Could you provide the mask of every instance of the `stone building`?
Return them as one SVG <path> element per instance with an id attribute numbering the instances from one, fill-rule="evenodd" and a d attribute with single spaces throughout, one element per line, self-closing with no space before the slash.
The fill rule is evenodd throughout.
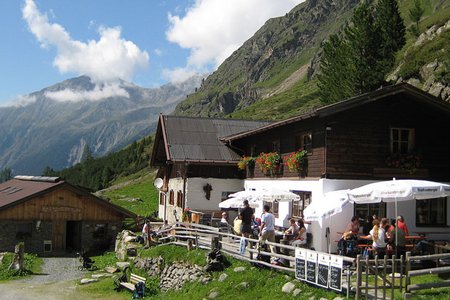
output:
<path id="1" fill-rule="evenodd" d="M 113 245 L 117 234 L 122 230 L 122 223 L 125 218 L 135 218 L 134 213 L 95 196 L 83 189 L 72 185 L 56 177 L 45 177 L 17 176 L 13 179 L 0 184 L 0 251 L 13 251 L 16 243 L 23 241 L 25 245 L 25 251 L 42 255 L 55 255 L 67 252 L 83 250 L 92 251 L 106 249 Z"/>

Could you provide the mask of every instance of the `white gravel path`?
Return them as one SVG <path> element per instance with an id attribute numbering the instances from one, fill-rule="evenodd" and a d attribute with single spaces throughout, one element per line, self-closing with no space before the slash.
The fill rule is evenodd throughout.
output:
<path id="1" fill-rule="evenodd" d="M 90 272 L 77 270 L 80 263 L 77 258 L 55 257 L 50 258 L 43 258 L 43 264 L 41 274 L 31 276 L 23 279 L 11 281 L 6 283 L 0 283 L 0 300 L 37 300 L 41 299 L 50 300 L 57 300 L 76 299 L 75 291 L 77 283 L 76 279 L 80 279 L 86 276 L 90 276 Z"/>

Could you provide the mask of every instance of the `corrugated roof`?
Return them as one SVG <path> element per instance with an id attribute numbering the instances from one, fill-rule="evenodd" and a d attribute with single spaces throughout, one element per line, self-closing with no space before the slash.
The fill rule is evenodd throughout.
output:
<path id="1" fill-rule="evenodd" d="M 47 190 L 55 187 L 64 183 L 64 181 L 59 181 L 53 182 L 45 181 L 17 179 L 16 178 L 0 184 L 0 209 L 4 207 L 12 204 L 23 199 L 39 194 Z"/>
<path id="2" fill-rule="evenodd" d="M 16 176 L 16 177 L 4 183 L 0 183 L 0 210 L 10 207 L 34 198 L 49 192 L 64 185 L 82 194 L 89 194 L 94 199 L 103 205 L 107 206 L 121 213 L 126 216 L 134 218 L 136 215 L 128 210 L 97 197 L 91 194 L 82 188 L 73 186 L 57 177 L 22 176 Z"/>
<path id="3" fill-rule="evenodd" d="M 264 121 L 256 121 L 225 119 L 199 118 L 172 116 L 163 116 L 165 132 L 166 137 L 171 160 L 174 161 L 196 161 L 235 162 L 241 159 L 239 155 L 220 141 L 221 138 L 251 130 L 271 123 Z"/>

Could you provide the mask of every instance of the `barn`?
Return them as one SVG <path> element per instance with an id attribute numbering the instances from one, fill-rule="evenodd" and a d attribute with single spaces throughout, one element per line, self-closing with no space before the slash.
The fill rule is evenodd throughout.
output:
<path id="1" fill-rule="evenodd" d="M 70 184 L 57 177 L 17 176 L 12 179 L 0 184 L 0 251 L 13 251 L 15 245 L 19 242 L 24 242 L 26 252 L 49 256 L 58 255 L 69 252 L 82 250 L 91 251 L 108 249 L 114 244 L 117 233 L 122 230 L 124 218 L 135 218 L 134 213 L 95 196 L 88 191 Z"/>

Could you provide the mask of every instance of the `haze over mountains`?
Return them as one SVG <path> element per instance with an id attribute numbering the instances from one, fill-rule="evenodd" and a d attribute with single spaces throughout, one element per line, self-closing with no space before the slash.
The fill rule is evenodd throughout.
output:
<path id="1" fill-rule="evenodd" d="M 153 133 L 157 116 L 161 112 L 192 116 L 227 117 L 246 119 L 283 119 L 322 105 L 319 99 L 316 79 L 322 42 L 331 34 L 340 31 L 348 21 L 360 0 L 308 0 L 296 7 L 284 16 L 271 19 L 251 38 L 222 63 L 216 71 L 204 80 L 202 76 L 194 77 L 182 84 L 174 85 L 169 84 L 157 89 L 144 89 L 123 81 L 118 85 L 95 86 L 86 76 L 71 79 L 27 96 L 29 103 L 22 106 L 0 108 L 0 168 L 11 167 L 14 173 L 40 174 L 47 165 L 56 170 L 78 163 L 87 144 L 96 157 L 119 149 L 142 137 Z M 423 1 L 426 12 L 420 23 L 423 33 L 418 38 L 408 33 L 407 44 L 398 57 L 397 64 L 390 77 L 391 82 L 406 81 L 450 102 L 450 95 L 450 0 Z M 399 0 L 398 2 L 406 27 L 410 28 L 412 23 L 407 14 L 415 1 Z"/>
<path id="2" fill-rule="evenodd" d="M 95 157 L 120 149 L 136 140 L 153 133 L 159 113 L 171 113 L 175 105 L 198 87 L 203 77 L 195 76 L 182 83 L 165 85 L 155 89 L 143 88 L 121 80 L 118 84 L 106 84 L 99 86 L 92 83 L 89 77 L 81 76 L 51 86 L 25 96 L 26 101 L 19 105 L 0 108 L 0 168 L 10 167 L 14 174 L 40 175 L 45 167 L 49 166 L 56 170 L 71 166 L 79 162 L 87 145 Z"/>

